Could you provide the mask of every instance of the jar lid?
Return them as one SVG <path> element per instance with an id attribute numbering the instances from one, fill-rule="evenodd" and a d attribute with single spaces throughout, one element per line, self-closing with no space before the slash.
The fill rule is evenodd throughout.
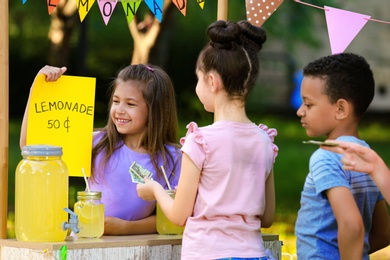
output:
<path id="1" fill-rule="evenodd" d="M 77 194 L 77 198 L 80 199 L 80 198 L 87 199 L 100 199 L 102 195 L 102 192 L 98 191 L 78 191 Z"/>
<path id="2" fill-rule="evenodd" d="M 34 145 L 24 146 L 22 149 L 22 153 L 21 151 L 22 156 L 60 156 L 63 154 L 62 149 L 63 148 L 59 146 L 47 145 L 40 144 L 38 145 Z"/>

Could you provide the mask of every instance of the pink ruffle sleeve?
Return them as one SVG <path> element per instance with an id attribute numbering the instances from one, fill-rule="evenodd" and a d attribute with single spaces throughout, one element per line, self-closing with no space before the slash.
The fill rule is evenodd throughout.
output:
<path id="1" fill-rule="evenodd" d="M 267 128 L 269 127 L 263 124 L 260 124 L 259 127 L 261 129 L 267 133 L 270 138 L 270 139 L 272 143 L 272 148 L 274 153 L 273 156 L 273 162 L 275 162 L 276 157 L 278 154 L 279 149 L 274 143 L 274 139 L 276 135 L 277 137 L 277 130 L 274 128 Z"/>
<path id="2" fill-rule="evenodd" d="M 180 140 L 180 144 L 183 146 L 185 144 L 186 140 L 190 141 L 190 143 L 194 143 L 199 144 L 203 151 L 205 158 L 206 159 L 210 151 L 209 150 L 207 143 L 206 143 L 202 134 L 198 126 L 195 122 L 190 122 L 187 126 L 186 128 L 188 129 L 185 137 L 182 137 Z"/>

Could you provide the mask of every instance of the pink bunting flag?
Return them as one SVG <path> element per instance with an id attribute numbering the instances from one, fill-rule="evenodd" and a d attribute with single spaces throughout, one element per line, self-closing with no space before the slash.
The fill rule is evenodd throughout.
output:
<path id="1" fill-rule="evenodd" d="M 58 4 L 59 4 L 60 0 L 47 0 L 48 12 L 50 15 L 54 9 L 55 9 Z"/>
<path id="2" fill-rule="evenodd" d="M 181 12 L 184 16 L 186 16 L 187 0 L 172 0 L 172 1 Z"/>
<path id="3" fill-rule="evenodd" d="M 345 50 L 360 31 L 371 17 L 371 16 L 361 14 L 348 11 L 325 6 L 325 13 L 330 43 L 331 49 L 332 54 L 343 53 Z"/>
<path id="4" fill-rule="evenodd" d="M 256 26 L 262 26 L 266 20 L 270 17 L 283 2 L 283 0 L 246 0 L 246 8 L 247 20 L 252 24 Z"/>
<path id="5" fill-rule="evenodd" d="M 117 0 L 98 0 L 98 4 L 99 6 L 100 12 L 105 23 L 107 25 L 112 15 L 114 10 L 117 3 Z"/>

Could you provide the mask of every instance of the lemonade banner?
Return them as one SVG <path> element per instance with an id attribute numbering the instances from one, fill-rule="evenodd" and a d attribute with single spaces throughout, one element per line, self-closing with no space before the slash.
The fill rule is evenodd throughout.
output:
<path id="1" fill-rule="evenodd" d="M 96 0 L 98 2 L 98 6 L 104 22 L 107 25 L 111 17 L 118 2 L 120 1 L 126 17 L 129 24 L 132 21 L 141 3 L 144 2 L 161 24 L 162 20 L 163 8 L 164 0 Z M 270 17 L 283 2 L 283 0 L 245 0 L 247 17 L 248 21 L 255 25 L 260 26 Z M 77 2 L 76 3 L 81 23 L 83 21 L 91 9 L 95 2 L 95 0 L 72 0 Z M 206 0 L 170 0 L 185 17 L 187 13 L 187 1 L 196 1 L 202 10 L 204 8 Z M 52 12 L 60 2 L 66 0 L 47 0 L 48 12 L 50 15 Z M 22 0 L 22 3 L 25 4 L 27 0 Z M 215 0 L 207 0 L 210 1 L 217 1 Z"/>
<path id="2" fill-rule="evenodd" d="M 83 176 L 83 169 L 88 177 L 91 171 L 92 141 L 94 113 L 95 88 L 96 82 L 96 78 L 69 76 L 62 75 L 56 82 L 46 82 L 44 75 L 38 75 L 35 81 L 31 92 L 30 99 L 27 126 L 27 145 L 42 144 L 60 146 L 64 149 L 62 158 L 68 168 L 69 176 Z"/>
<path id="3" fill-rule="evenodd" d="M 344 52 L 345 50 L 365 25 L 369 21 L 390 24 L 390 22 L 374 19 L 370 16 L 341 9 L 334 8 L 329 6 L 321 7 L 298 0 L 291 1 L 324 10 L 327 26 L 330 45 L 332 54 Z M 104 22 L 107 25 L 111 17 L 118 2 L 120 2 L 128 22 L 131 23 L 139 7 L 142 3 L 146 4 L 159 22 L 162 22 L 163 6 L 164 0 L 96 0 Z M 245 0 L 247 20 L 252 24 L 258 26 L 262 26 L 267 20 L 278 8 L 283 2 L 283 0 Z M 95 0 L 72 0 L 76 2 L 80 20 L 83 21 L 95 2 Z M 189 0 L 171 0 L 182 14 L 186 17 L 187 11 L 187 4 Z M 47 0 L 49 15 L 60 2 L 66 0 Z M 203 10 L 206 0 L 192 0 L 197 2 Z M 22 0 L 23 4 L 27 1 Z M 215 0 L 207 0 L 207 1 L 217 1 Z"/>

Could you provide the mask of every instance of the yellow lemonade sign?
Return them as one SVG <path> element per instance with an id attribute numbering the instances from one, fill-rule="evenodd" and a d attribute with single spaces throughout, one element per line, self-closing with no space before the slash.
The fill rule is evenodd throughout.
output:
<path id="1" fill-rule="evenodd" d="M 94 111 L 95 90 L 96 78 L 69 76 L 62 75 L 56 82 L 45 82 L 45 75 L 38 75 L 34 83 L 30 97 L 30 101 L 27 128 L 27 145 L 42 144 L 61 146 L 63 149 L 63 154 L 62 158 L 69 170 L 69 176 L 83 176 L 83 168 L 87 176 L 90 176 L 91 168 L 92 142 Z"/>

